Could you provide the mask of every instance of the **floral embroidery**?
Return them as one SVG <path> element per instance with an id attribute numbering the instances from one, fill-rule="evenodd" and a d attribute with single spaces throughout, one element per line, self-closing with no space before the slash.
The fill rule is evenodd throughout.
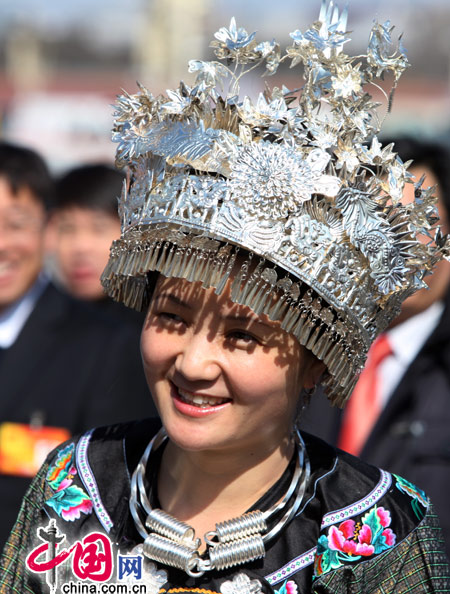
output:
<path id="1" fill-rule="evenodd" d="M 286 580 L 279 589 L 275 590 L 274 589 L 275 594 L 298 594 L 298 589 L 297 585 L 294 581 L 290 580 Z"/>
<path id="2" fill-rule="evenodd" d="M 73 484 L 73 479 L 77 472 L 76 468 L 73 463 L 74 448 L 74 444 L 70 444 L 59 452 L 56 459 L 47 472 L 46 479 L 50 487 L 55 493 L 51 498 L 46 501 L 46 504 L 54 509 L 58 515 L 67 521 L 74 521 L 80 517 L 81 513 L 90 514 L 92 511 L 93 505 L 91 500 L 84 490 Z"/>
<path id="3" fill-rule="evenodd" d="M 418 519 L 422 519 L 425 513 L 423 508 L 427 509 L 429 504 L 429 500 L 427 496 L 424 491 L 420 489 L 413 484 L 402 477 L 394 474 L 394 476 L 397 482 L 396 485 L 399 490 L 408 495 L 412 498 L 412 503 L 411 501 L 412 508 L 415 514 Z"/>
<path id="4" fill-rule="evenodd" d="M 391 521 L 390 512 L 381 507 L 374 506 L 363 517 L 360 524 L 350 519 L 343 522 L 337 526 L 331 526 L 327 534 L 319 537 L 314 567 L 314 576 L 318 577 L 330 571 L 338 568 L 347 562 L 354 562 L 366 557 L 381 553 L 394 545 L 396 541 L 396 536 L 390 527 Z"/>

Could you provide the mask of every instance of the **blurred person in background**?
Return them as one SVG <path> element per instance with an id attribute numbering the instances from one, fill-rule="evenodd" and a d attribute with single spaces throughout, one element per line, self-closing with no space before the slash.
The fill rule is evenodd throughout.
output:
<path id="1" fill-rule="evenodd" d="M 444 260 L 438 264 L 431 275 L 425 278 L 428 287 L 418 291 L 404 302 L 400 314 L 370 350 L 365 368 L 344 412 L 330 407 L 324 397 L 312 398 L 310 407 L 305 411 L 302 428 L 316 434 L 370 463 L 401 475 L 425 490 L 433 500 L 443 528 L 448 553 L 450 554 L 450 512 L 448 504 L 448 493 L 450 483 L 450 263 Z M 450 150 L 438 143 L 405 137 L 394 139 L 394 148 L 404 163 L 414 160 L 408 170 L 414 177 L 414 183 L 405 184 L 404 203 L 412 202 L 416 184 L 425 176 L 423 187 L 437 186 L 438 208 L 443 230 L 447 233 L 450 208 Z"/>
<path id="2" fill-rule="evenodd" d="M 86 164 L 74 168 L 63 174 L 56 182 L 55 204 L 49 225 L 49 238 L 55 261 L 56 273 L 60 281 L 69 294 L 79 299 L 88 301 L 114 314 L 135 322 L 141 327 L 143 319 L 141 315 L 122 306 L 106 296 L 100 283 L 100 276 L 107 262 L 112 241 L 120 236 L 120 223 L 117 211 L 117 200 L 120 195 L 125 177 L 120 171 L 106 164 Z"/>
<path id="3" fill-rule="evenodd" d="M 2 142 L 0 146 L 0 510 L 0 545 L 5 541 L 15 518 L 28 481 L 50 449 L 70 436 L 96 425 L 109 423 L 125 417 L 131 419 L 153 412 L 146 386 L 134 330 L 68 296 L 52 285 L 43 269 L 44 263 L 46 214 L 54 193 L 53 181 L 44 160 L 31 149 Z"/>

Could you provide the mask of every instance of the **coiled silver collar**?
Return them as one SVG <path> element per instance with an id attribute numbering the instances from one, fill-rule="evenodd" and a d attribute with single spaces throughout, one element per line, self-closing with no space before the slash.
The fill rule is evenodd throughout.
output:
<path id="1" fill-rule="evenodd" d="M 294 434 L 296 450 L 296 465 L 289 487 L 281 500 L 265 511 L 252 511 L 227 521 L 216 524 L 215 530 L 205 534 L 207 549 L 204 554 L 199 554 L 200 539 L 195 537 L 195 532 L 193 528 L 160 509 L 153 509 L 150 504 L 151 492 L 147 494 L 144 483 L 146 468 L 152 450 L 157 449 L 168 436 L 163 427 L 150 442 L 143 454 L 132 476 L 131 487 L 130 510 L 137 529 L 144 540 L 143 552 L 147 558 L 185 571 L 189 576 L 196 577 L 203 575 L 206 571 L 219 570 L 242 564 L 264 557 L 265 553 L 265 544 L 274 538 L 289 521 L 294 517 L 302 502 L 310 474 L 310 465 L 302 437 L 297 428 Z M 269 529 L 272 519 L 283 509 L 285 514 Z"/>

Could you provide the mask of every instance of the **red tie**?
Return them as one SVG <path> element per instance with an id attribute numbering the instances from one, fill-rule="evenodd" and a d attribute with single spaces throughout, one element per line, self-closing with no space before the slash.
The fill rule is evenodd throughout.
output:
<path id="1" fill-rule="evenodd" d="M 381 334 L 374 342 L 369 351 L 366 364 L 351 395 L 345 410 L 338 442 L 338 447 L 354 455 L 359 455 L 369 434 L 381 411 L 379 388 L 378 367 L 383 360 L 393 352 L 386 334 Z"/>

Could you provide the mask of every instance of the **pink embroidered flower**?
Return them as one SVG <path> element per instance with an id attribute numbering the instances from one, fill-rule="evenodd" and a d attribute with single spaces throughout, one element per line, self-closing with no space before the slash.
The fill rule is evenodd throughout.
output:
<path id="1" fill-rule="evenodd" d="M 358 555 L 365 556 L 369 556 L 373 555 L 375 550 L 373 545 L 369 544 L 360 544 L 358 543 L 356 547 L 356 554 Z"/>
<path id="2" fill-rule="evenodd" d="M 382 527 L 386 527 L 390 525 L 391 523 L 391 519 L 390 512 L 381 507 L 378 507 L 376 511 Z"/>
<path id="3" fill-rule="evenodd" d="M 347 519 L 338 526 L 331 526 L 326 535 L 322 534 L 318 541 L 314 564 L 314 575 L 318 577 L 347 563 L 355 562 L 364 557 L 368 557 L 379 554 L 395 545 L 396 536 L 391 528 L 387 528 L 391 523 L 391 513 L 382 507 L 374 506 L 357 521 Z M 279 591 L 275 594 L 286 594 L 288 593 Z"/>
<path id="4" fill-rule="evenodd" d="M 72 478 L 69 474 L 69 477 L 65 479 L 62 480 L 58 489 L 58 491 L 63 491 L 69 487 L 71 484 L 72 486 L 73 480 Z"/>
<path id="5" fill-rule="evenodd" d="M 387 546 L 392 546 L 395 544 L 396 540 L 396 536 L 390 528 L 383 530 L 382 534 L 385 539 L 385 542 Z"/>
<path id="6" fill-rule="evenodd" d="M 81 504 L 71 507 L 68 509 L 63 509 L 61 513 L 62 518 L 67 521 L 74 521 L 80 518 L 82 513 L 88 514 L 92 512 L 93 505 L 91 500 L 84 500 Z"/>
<path id="7" fill-rule="evenodd" d="M 286 594 L 298 594 L 298 589 L 297 585 L 294 581 L 290 580 L 286 582 Z"/>
<path id="8" fill-rule="evenodd" d="M 341 550 L 346 553 L 350 555 L 356 555 L 357 553 L 357 544 L 355 541 L 351 540 L 345 540 L 345 541 Z"/>
<path id="9" fill-rule="evenodd" d="M 352 539 L 354 536 L 354 529 L 355 523 L 350 520 L 343 522 L 337 529 L 335 526 L 331 526 L 328 533 L 328 545 L 330 549 L 343 552 L 349 555 L 371 556 L 374 552 L 374 548 L 371 543 L 372 537 L 372 532 L 369 526 L 363 526 L 358 536 L 358 541 Z"/>
<path id="10" fill-rule="evenodd" d="M 58 491 L 62 491 L 72 485 L 73 481 L 73 477 L 77 474 L 77 469 L 73 466 L 71 466 L 66 477 L 62 479 L 57 490 Z"/>
<path id="11" fill-rule="evenodd" d="M 371 544 L 372 540 L 372 532 L 371 528 L 367 525 L 363 525 L 359 533 L 358 539 L 360 543 L 365 544 Z"/>
<path id="12" fill-rule="evenodd" d="M 331 526 L 328 533 L 328 543 L 330 549 L 335 550 L 342 551 L 344 546 L 345 541 L 345 537 L 341 531 L 337 528 L 335 526 Z"/>
<path id="13" fill-rule="evenodd" d="M 339 525 L 339 531 L 343 534 L 346 539 L 351 538 L 353 538 L 355 531 L 355 522 L 352 520 L 346 520 Z"/>

